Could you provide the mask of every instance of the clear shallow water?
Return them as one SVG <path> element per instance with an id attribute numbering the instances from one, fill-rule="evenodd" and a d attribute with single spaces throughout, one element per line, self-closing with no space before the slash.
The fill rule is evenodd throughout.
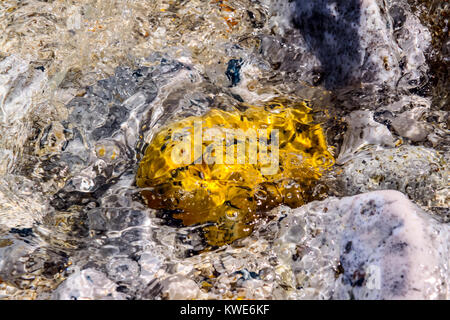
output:
<path id="1" fill-rule="evenodd" d="M 441 151 L 445 150 L 446 110 L 443 76 L 426 67 L 425 44 L 432 42 L 432 38 L 411 14 L 404 18 L 394 10 L 380 13 L 370 1 L 364 1 L 358 11 L 343 18 L 344 24 L 330 22 L 329 34 L 336 36 L 342 28 L 353 25 L 350 44 L 323 47 L 320 36 L 307 27 L 289 25 L 289 12 L 297 9 L 297 19 L 311 18 L 300 4 L 294 9 L 281 2 L 233 1 L 193 1 L 181 2 L 159 1 L 51 1 L 2 1 L 0 15 L 1 29 L 2 79 L 0 190 L 0 226 L 1 288 L 3 297 L 48 298 L 63 278 L 82 269 L 93 268 L 106 274 L 109 280 L 121 286 L 117 297 L 146 298 L 159 297 L 158 289 L 151 293 L 148 285 L 154 278 L 181 273 L 198 263 L 199 257 L 188 258 L 191 252 L 201 250 L 204 243 L 194 227 L 181 229 L 168 225 L 156 212 L 145 207 L 133 185 L 140 153 L 159 127 L 175 118 L 202 114 L 211 107 L 234 106 L 241 102 L 256 104 L 274 97 L 311 100 L 318 121 L 323 122 L 335 156 L 344 151 L 351 158 L 361 146 L 406 144 L 421 145 Z M 425 106 L 425 112 L 419 115 L 425 129 L 436 134 L 428 139 L 412 137 L 391 125 L 393 116 Z M 433 152 L 428 158 L 437 169 L 435 178 L 428 173 L 429 163 L 414 162 L 423 176 L 430 176 L 442 194 L 422 205 L 439 213 L 445 209 L 444 168 L 444 160 Z M 385 131 L 368 131 L 347 143 L 343 142 L 346 130 L 357 122 L 346 123 L 343 117 L 360 108 L 372 111 L 372 127 L 382 125 Z M 335 183 L 339 168 L 323 181 L 329 194 L 348 195 L 355 190 Z M 238 80 L 229 75 L 234 61 L 241 61 Z M 374 53 L 368 58 L 353 57 L 352 50 Z M 433 90 L 425 90 L 431 74 L 438 81 Z M 411 195 L 420 194 L 423 187 L 419 184 L 412 187 Z M 411 43 L 402 32 L 409 27 Z M 370 33 L 378 27 L 381 38 Z M 385 20 L 391 22 L 390 28 L 383 29 Z M 396 105 L 409 97 L 412 102 Z M 348 67 L 349 60 L 359 62 Z M 341 8 L 345 13 L 354 9 Z M 232 291 L 227 297 L 237 297 Z"/>

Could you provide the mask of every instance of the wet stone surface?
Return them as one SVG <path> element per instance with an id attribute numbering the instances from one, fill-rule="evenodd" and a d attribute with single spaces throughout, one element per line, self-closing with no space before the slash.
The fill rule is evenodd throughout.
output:
<path id="1" fill-rule="evenodd" d="M 257 299 L 444 299 L 448 288 L 448 225 L 436 221 L 412 203 L 401 193 L 390 190 L 364 194 L 340 199 L 332 198 L 322 201 L 316 201 L 295 210 L 284 207 L 277 209 L 273 220 L 258 227 L 254 234 L 243 240 L 238 247 L 229 246 L 220 251 L 205 253 L 186 259 L 156 272 L 153 279 L 140 294 L 140 298 L 199 299 L 235 298 Z M 110 294 L 102 279 L 95 279 L 92 286 L 99 292 L 93 293 L 91 287 L 76 285 L 70 289 L 62 285 L 55 294 L 72 294 L 76 297 L 109 299 Z M 67 280 L 78 283 L 85 281 L 83 274 L 75 273 Z M 122 262 L 121 267 L 128 270 L 132 264 Z M 144 267 L 142 258 L 139 262 Z"/>
<path id="2" fill-rule="evenodd" d="M 0 217 L 0 299 L 238 299 L 390 299 L 395 298 L 448 299 L 448 225 L 449 217 L 448 160 L 448 55 L 446 2 L 405 0 L 321 1 L 245 1 L 170 3 L 164 0 L 123 2 L 108 6 L 87 0 L 77 3 L 30 1 L 2 1 L 0 20 Z M 202 252 L 207 246 L 199 224 L 184 226 L 168 218 L 167 212 L 149 209 L 134 181 L 142 155 L 160 127 L 191 116 L 200 117 L 213 108 L 235 108 L 242 104 L 260 105 L 279 97 L 309 102 L 337 165 L 319 180 L 317 192 L 330 197 L 295 208 L 279 207 L 265 213 L 252 234 L 214 250 Z"/>
<path id="3" fill-rule="evenodd" d="M 239 109 L 222 110 L 214 108 L 201 117 L 189 117 L 170 124 L 157 133 L 146 149 L 136 176 L 136 185 L 142 189 L 141 194 L 150 208 L 163 210 L 168 216 L 187 226 L 202 224 L 201 229 L 208 244 L 218 247 L 248 235 L 252 232 L 253 227 L 265 212 L 281 204 L 297 207 L 320 196 L 313 193 L 319 179 L 334 163 L 334 159 L 328 149 L 321 126 L 314 122 L 311 108 L 304 102 L 296 103 L 273 100 L 262 106 L 239 105 Z"/>

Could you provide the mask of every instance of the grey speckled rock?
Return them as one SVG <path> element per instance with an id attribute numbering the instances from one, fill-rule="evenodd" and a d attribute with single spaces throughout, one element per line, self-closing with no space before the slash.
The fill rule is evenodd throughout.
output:
<path id="1" fill-rule="evenodd" d="M 403 194 L 391 190 L 368 193 L 340 199 L 330 198 L 321 202 L 314 202 L 295 210 L 283 220 L 280 241 L 285 246 L 293 242 L 299 244 L 305 248 L 312 247 L 317 248 L 300 258 L 292 259 L 290 266 L 295 279 L 301 279 L 298 285 L 303 288 L 315 286 L 315 282 L 321 284 L 322 294 L 335 299 L 448 299 L 449 256 L 448 251 L 449 229 L 448 224 L 440 224 L 407 199 Z M 299 233 L 300 228 L 305 233 L 304 241 L 292 236 Z M 303 296 L 301 289 L 290 297 L 297 298 Z M 332 281 L 334 273 L 336 280 Z"/>
<path id="2" fill-rule="evenodd" d="M 348 196 L 378 190 L 393 189 L 404 193 L 416 203 L 432 211 L 443 221 L 449 221 L 450 217 L 448 206 L 450 199 L 448 176 L 447 161 L 444 156 L 435 150 L 426 147 L 404 145 L 394 148 L 383 148 L 373 145 L 367 145 L 361 152 L 342 165 L 340 173 L 326 183 L 335 191 L 336 196 Z"/>

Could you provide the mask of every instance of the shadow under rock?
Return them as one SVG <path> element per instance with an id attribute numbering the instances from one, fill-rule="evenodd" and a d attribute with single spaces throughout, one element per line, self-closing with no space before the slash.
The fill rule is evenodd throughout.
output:
<path id="1" fill-rule="evenodd" d="M 295 12 L 293 16 L 293 20 L 294 26 L 300 30 L 310 50 L 319 60 L 321 64 L 321 68 L 320 72 L 324 87 L 330 90 L 334 89 L 341 88 L 351 83 L 355 73 L 361 66 L 361 59 L 358 29 L 360 24 L 360 0 L 296 0 L 295 5 Z"/>

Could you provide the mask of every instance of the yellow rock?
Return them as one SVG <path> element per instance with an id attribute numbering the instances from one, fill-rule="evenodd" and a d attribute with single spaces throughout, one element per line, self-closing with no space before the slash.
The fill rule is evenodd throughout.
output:
<path id="1" fill-rule="evenodd" d="M 210 246 L 221 246 L 250 234 L 257 219 L 264 212 L 282 204 L 292 207 L 297 207 L 312 199 L 311 190 L 324 171 L 334 164 L 334 160 L 328 149 L 321 125 L 313 123 L 311 109 L 303 102 L 287 107 L 280 101 L 274 101 L 263 107 L 241 106 L 239 110 L 226 111 L 218 109 L 212 109 L 202 117 L 189 117 L 166 126 L 157 133 L 147 148 L 138 170 L 136 182 L 149 207 L 156 209 L 165 209 L 172 213 L 173 218 L 182 220 L 184 225 L 202 224 L 205 238 Z"/>

